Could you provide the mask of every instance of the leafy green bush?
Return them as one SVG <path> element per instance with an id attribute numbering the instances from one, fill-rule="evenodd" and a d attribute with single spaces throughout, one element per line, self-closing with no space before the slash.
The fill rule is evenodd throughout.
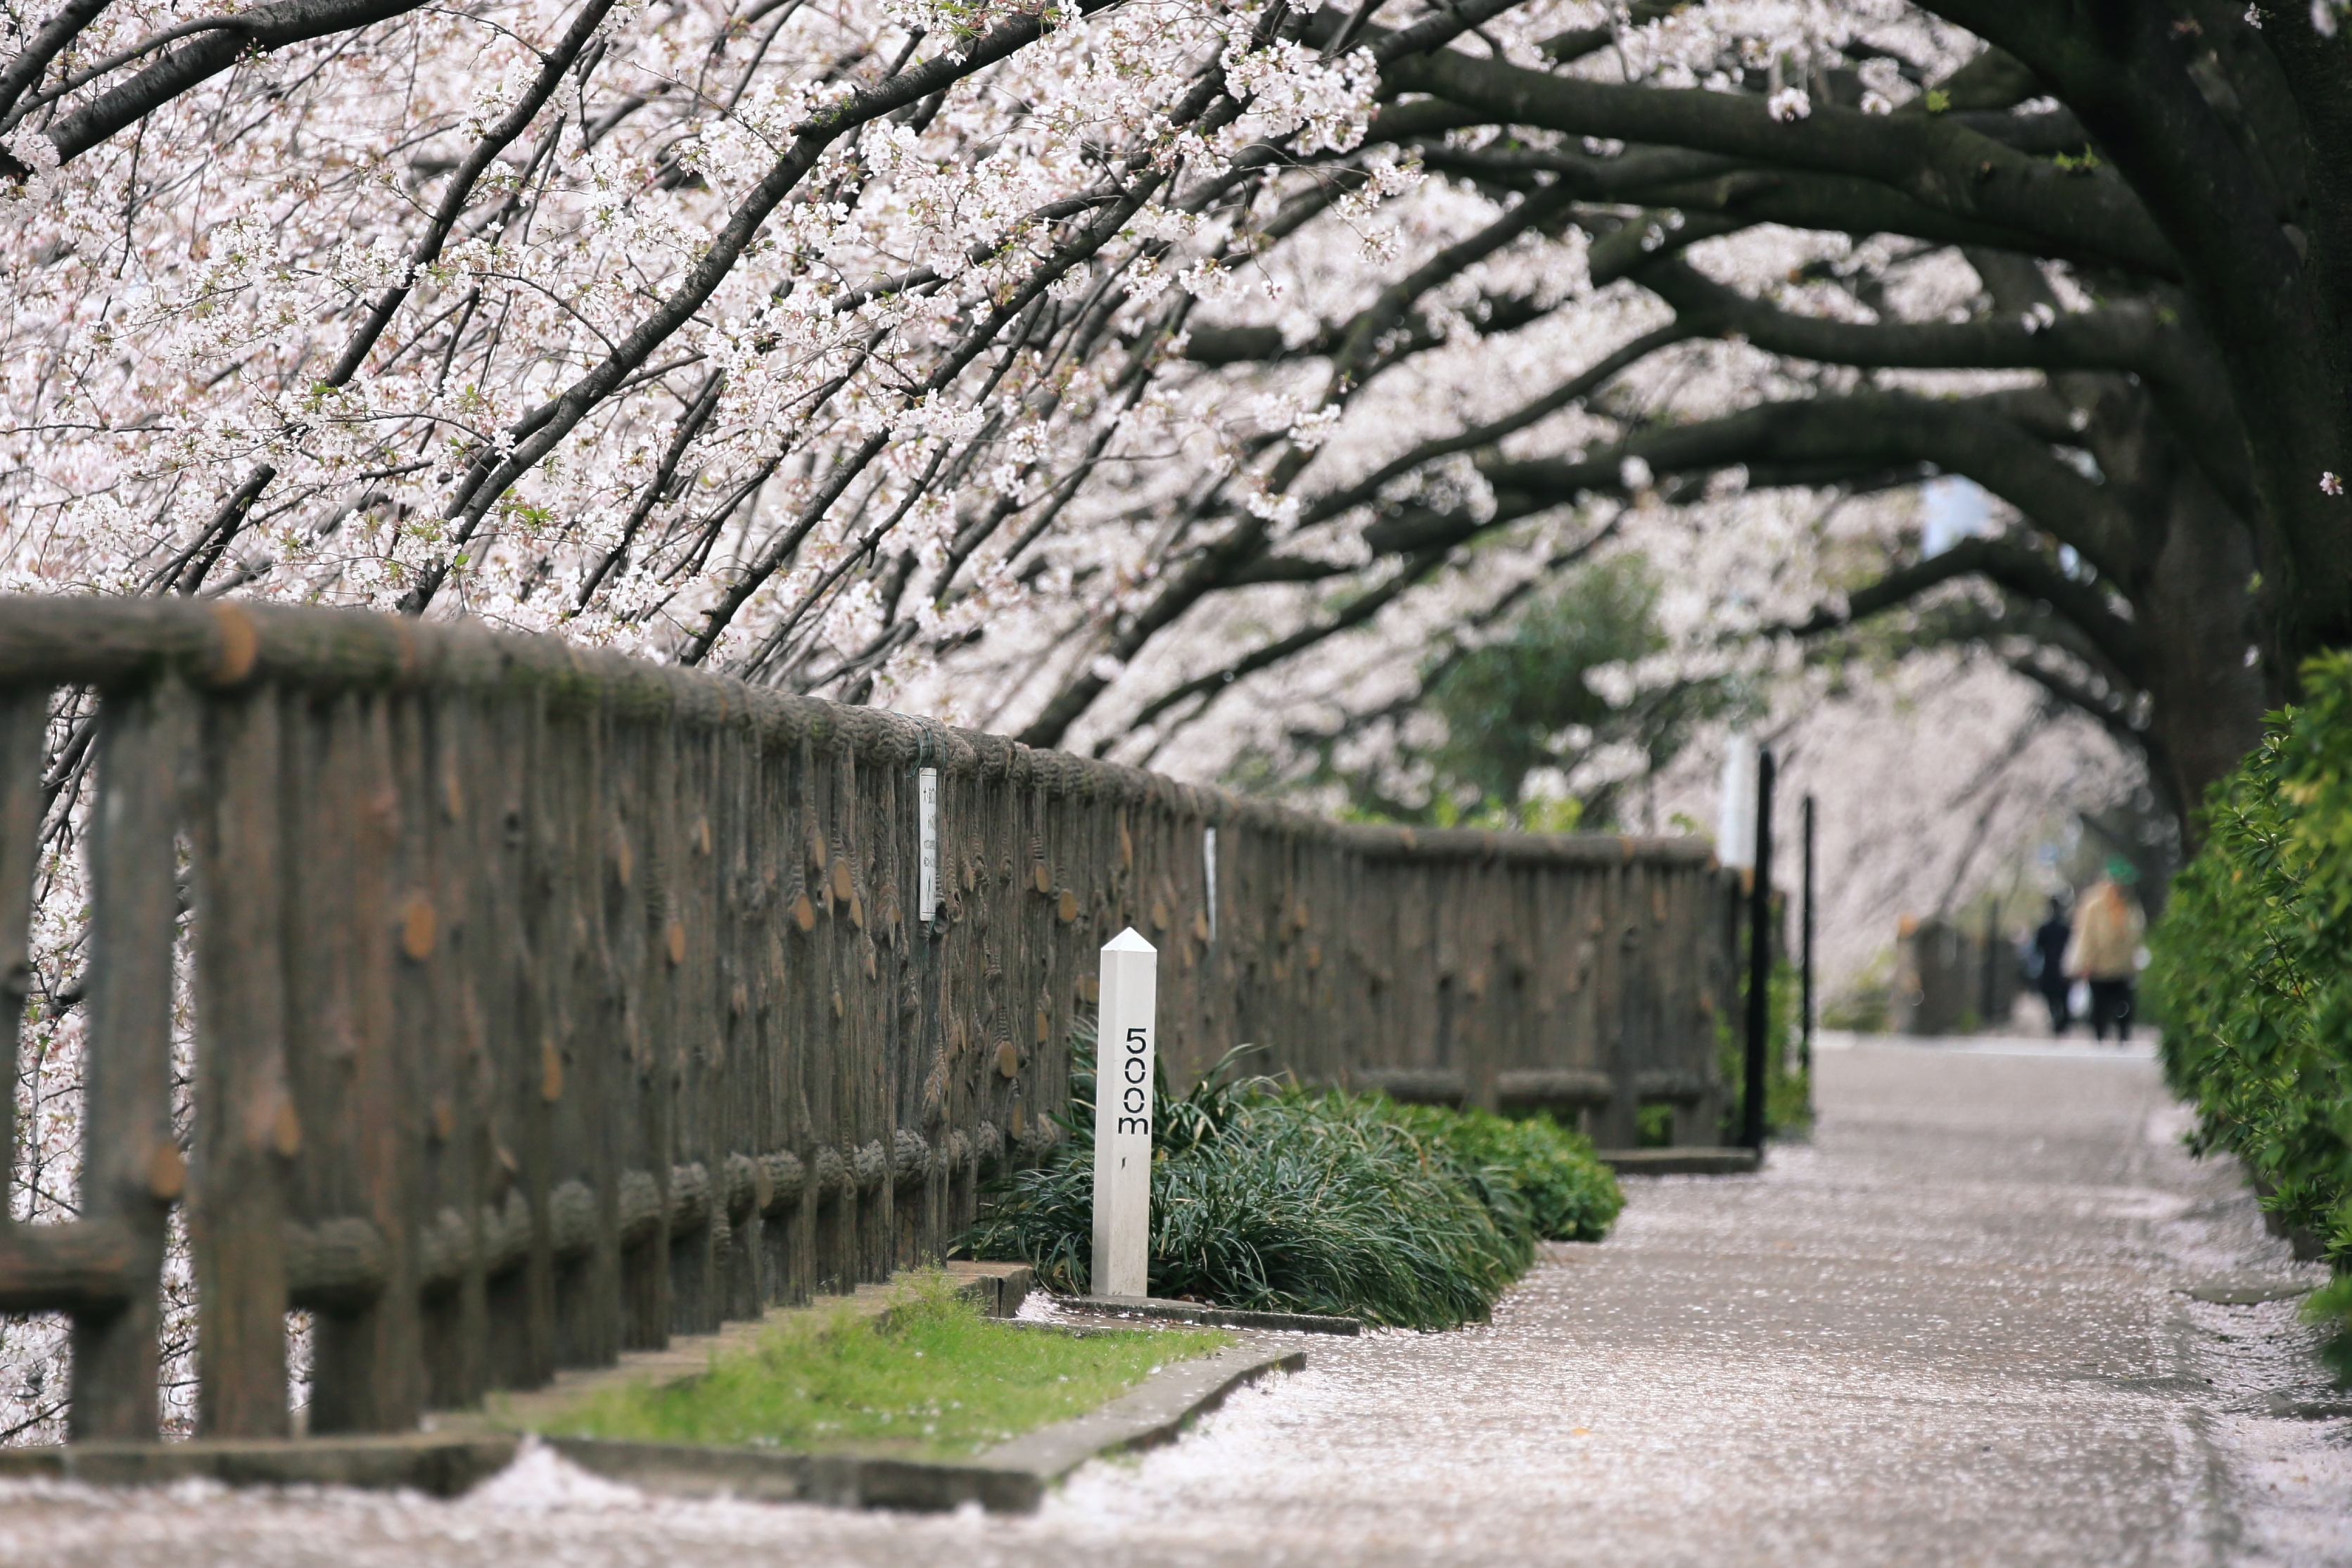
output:
<path id="1" fill-rule="evenodd" d="M 2174 883 L 2164 917 L 2151 935 L 2147 988 L 2170 1025 L 2161 1042 L 2168 1080 L 2198 1111 L 2197 1148 L 2223 1148 L 2242 1157 L 2267 1193 L 2264 1205 L 2289 1224 L 2316 1234 L 2338 1280 L 2313 1300 L 2313 1310 L 2352 1330 L 2352 654 L 2316 658 L 2304 671 L 2307 705 L 2273 715 L 2264 742 L 2208 798 L 2204 847 Z"/>
<path id="2" fill-rule="evenodd" d="M 1612 1173 L 1596 1157 L 1588 1141 L 1545 1115 L 1519 1121 L 1481 1111 L 1390 1104 L 1386 1113 L 1469 1177 L 1492 1213 L 1537 1239 L 1598 1241 L 1604 1237 L 1623 1207 L 1623 1196 Z"/>
<path id="3" fill-rule="evenodd" d="M 1377 1323 L 1430 1329 L 1485 1319 L 1500 1292 L 1528 1266 L 1538 1235 L 1599 1237 L 1622 1204 L 1613 1179 L 1576 1136 L 1554 1126 L 1399 1106 L 1382 1098 L 1310 1093 L 1262 1078 L 1236 1079 L 1232 1055 L 1183 1097 L 1171 1095 L 1162 1075 L 1155 1120 L 1150 1279 L 1151 1292 L 1246 1309 L 1355 1315 Z M 975 1257 L 1030 1262 L 1051 1289 L 1081 1293 L 1088 1287 L 1092 1218 L 1093 1059 L 1090 1040 L 1078 1042 L 1067 1138 L 1051 1163 L 1000 1180 L 964 1246 Z"/>

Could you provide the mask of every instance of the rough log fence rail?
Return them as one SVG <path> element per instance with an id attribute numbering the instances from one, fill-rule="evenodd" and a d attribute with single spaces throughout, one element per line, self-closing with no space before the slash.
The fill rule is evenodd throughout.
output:
<path id="1" fill-rule="evenodd" d="M 197 1282 L 199 1432 L 248 1438 L 289 1430 L 288 1311 L 313 1312 L 310 1432 L 390 1432 L 509 1388 L 935 1257 L 970 1220 L 985 1174 L 1048 1153 L 1100 942 L 1132 923 L 1162 947 L 1161 1046 L 1180 1083 L 1240 1040 L 1268 1042 L 1270 1069 L 1419 1097 L 1575 1113 L 1604 1144 L 1633 1145 L 1637 1103 L 1672 1102 L 1682 1142 L 1717 1141 L 1717 1022 L 1732 1006 L 1733 883 L 1696 841 L 1526 837 L 1342 825 L 1134 770 L 472 624 L 240 604 L 0 598 L 0 1043 L 13 1083 L 51 703 L 60 687 L 98 693 L 79 1215 L 56 1224 L 0 1224 L 0 1311 L 71 1314 L 71 1437 L 140 1441 L 158 1434 L 158 1285 L 172 1206 L 183 1204 Z M 186 1126 L 172 1114 L 176 954 L 192 948 L 195 1072 Z M 922 911 L 923 795 L 935 797 L 936 918 Z"/>

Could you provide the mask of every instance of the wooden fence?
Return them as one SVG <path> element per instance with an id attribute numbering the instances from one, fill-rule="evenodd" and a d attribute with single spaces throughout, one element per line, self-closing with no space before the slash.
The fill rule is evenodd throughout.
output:
<path id="1" fill-rule="evenodd" d="M 1161 1048 L 1181 1082 L 1243 1040 L 1304 1080 L 1580 1115 L 1603 1144 L 1632 1145 L 1637 1103 L 1672 1102 L 1684 1142 L 1717 1141 L 1717 1022 L 1731 1010 L 1731 885 L 1696 841 L 1517 837 L 1338 825 L 1202 788 L 877 711 L 803 700 L 541 639 L 364 614 L 178 601 L 0 599 L 0 970 L 17 977 L 0 1037 L 13 1071 L 52 693 L 96 690 L 84 1155 L 76 1220 L 0 1228 L 0 1310 L 71 1314 L 74 1437 L 147 1440 L 157 1433 L 158 1278 L 172 1205 L 184 1206 L 198 1285 L 199 1429 L 229 1437 L 288 1429 L 287 1312 L 313 1312 L 311 1431 L 397 1431 L 442 1408 L 889 1271 L 952 1242 L 990 1171 L 1048 1153 L 1100 942 L 1132 923 L 1161 947 Z M 186 908 L 194 949 L 194 1113 L 173 1125 L 174 937 Z M 921 796 L 935 791 L 935 912 L 925 921 Z"/>
<path id="2" fill-rule="evenodd" d="M 1891 1024 L 1897 1032 L 1927 1036 L 2007 1030 L 2022 981 L 2017 951 L 1995 925 L 1979 935 L 1934 916 L 1923 921 L 1906 915 L 1898 925 L 1895 977 L 1891 991 Z"/>

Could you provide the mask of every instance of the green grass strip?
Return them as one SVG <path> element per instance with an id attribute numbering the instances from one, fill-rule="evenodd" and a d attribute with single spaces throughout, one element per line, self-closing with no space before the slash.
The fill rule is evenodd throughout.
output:
<path id="1" fill-rule="evenodd" d="M 800 1450 L 835 1450 L 933 1459 L 967 1458 L 1017 1435 L 1098 1408 L 1164 1365 L 1232 1344 L 1231 1335 L 1204 1331 L 1116 1331 L 1080 1337 L 1014 1326 L 982 1316 L 941 1271 L 908 1275 L 886 1324 L 848 1306 L 801 1315 L 769 1332 L 748 1352 L 716 1359 L 706 1376 L 666 1386 L 635 1385 L 595 1395 L 545 1427 L 559 1436 Z"/>

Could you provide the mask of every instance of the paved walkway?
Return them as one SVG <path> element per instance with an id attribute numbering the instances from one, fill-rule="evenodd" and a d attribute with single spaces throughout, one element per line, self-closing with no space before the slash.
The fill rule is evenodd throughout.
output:
<path id="1" fill-rule="evenodd" d="M 2268 1416 L 2262 1397 L 2315 1375 L 2290 1305 L 2205 1306 L 2177 1288 L 2217 1273 L 2292 1274 L 2226 1166 L 2192 1164 L 2146 1054 L 2025 1041 L 1933 1048 L 1866 1041 L 1822 1054 L 1819 1140 L 1777 1152 L 1760 1178 L 1670 1178 L 1640 1184 L 1618 1235 L 1601 1247 L 1556 1249 L 1485 1330 L 1313 1346 L 1314 1368 L 1234 1403 L 1181 1444 L 1129 1464 L 1089 1466 L 1035 1520 L 893 1519 L 810 1509 L 648 1501 L 538 1457 L 455 1505 L 335 1493 L 260 1499 L 197 1490 L 125 1500 L 62 1489 L 0 1489 L 0 1563 L 463 1565 L 1021 1564 L 2098 1564 L 2352 1562 L 2352 1426 Z"/>

